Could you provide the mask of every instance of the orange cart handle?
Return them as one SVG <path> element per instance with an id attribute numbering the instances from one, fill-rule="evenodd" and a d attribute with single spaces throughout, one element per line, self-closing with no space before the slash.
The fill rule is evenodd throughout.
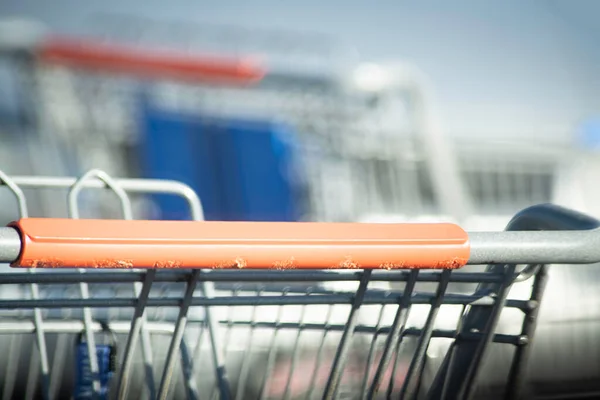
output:
<path id="1" fill-rule="evenodd" d="M 25 218 L 10 224 L 20 235 L 21 249 L 18 259 L 12 263 L 12 267 L 45 268 L 73 267 L 84 268 L 228 268 L 276 269 L 336 269 L 459 268 L 466 264 L 470 251 L 468 234 L 455 224 L 396 224 L 277 222 L 147 221 L 32 218 Z"/>
<path id="2" fill-rule="evenodd" d="M 205 57 L 174 52 L 163 52 L 122 45 L 100 43 L 91 39 L 79 39 L 57 36 L 53 36 L 45 39 L 41 42 L 35 54 L 41 62 L 103 72 L 132 74 L 136 76 L 152 78 L 200 81 L 209 81 L 215 83 L 225 82 L 239 84 L 247 84 L 259 81 L 264 77 L 265 71 L 258 65 L 248 60 L 241 60 L 211 57 Z"/>

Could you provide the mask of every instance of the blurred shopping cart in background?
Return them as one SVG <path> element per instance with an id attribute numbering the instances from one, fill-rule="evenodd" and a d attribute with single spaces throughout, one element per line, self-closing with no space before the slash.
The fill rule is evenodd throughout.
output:
<path id="1" fill-rule="evenodd" d="M 98 38 L 81 44 L 56 41 L 38 41 L 38 62 L 16 64 L 25 84 L 20 86 L 25 113 L 33 114 L 28 122 L 35 128 L 27 145 L 32 165 L 42 162 L 34 171 L 50 173 L 49 160 L 54 175 L 80 174 L 91 168 L 100 168 L 113 175 L 179 179 L 191 185 L 203 197 L 209 215 L 225 218 L 229 212 L 211 204 L 220 200 L 216 193 L 228 190 L 211 181 L 225 180 L 221 186 L 239 187 L 235 180 L 246 179 L 248 187 L 259 187 L 261 182 L 277 182 L 255 201 L 267 203 L 269 198 L 277 197 L 282 204 L 270 204 L 272 209 L 291 209 L 295 211 L 275 213 L 269 218 L 319 220 L 364 220 L 393 215 L 405 219 L 430 215 L 488 227 L 496 216 L 494 227 L 504 226 L 514 211 L 528 205 L 552 200 L 553 180 L 559 168 L 575 149 L 570 143 L 536 143 L 537 138 L 521 138 L 517 143 L 488 137 L 448 137 L 441 126 L 432 85 L 415 68 L 358 64 L 332 44 L 315 48 L 316 37 L 303 49 L 306 39 L 299 35 L 295 40 L 280 33 L 264 34 L 196 28 L 179 24 L 164 25 L 146 20 L 113 18 L 101 25 L 117 47 L 103 49 Z M 152 73 L 136 64 L 111 64 L 111 50 L 126 54 L 129 47 L 119 48 L 122 39 L 142 47 L 141 55 L 153 59 L 152 46 L 163 43 L 205 51 L 206 45 L 215 43 L 234 54 L 252 50 L 269 62 L 253 71 L 249 66 L 235 81 L 246 78 L 251 85 L 221 85 L 209 76 L 197 76 L 194 83 L 179 74 Z M 219 175 L 218 170 L 228 168 L 200 152 L 228 150 L 233 164 L 245 154 L 260 150 L 271 156 L 260 170 L 245 177 L 241 172 L 262 161 L 261 157 L 240 161 Z M 232 131 L 257 131 L 263 141 L 243 142 Z M 94 50 L 94 42 L 105 58 L 91 63 L 81 59 Z M 210 142 L 215 132 L 229 131 L 220 147 Z M 225 59 L 224 67 L 234 74 L 237 61 Z M 272 196 L 276 189 L 289 192 L 289 196 Z M 249 211 L 241 217 L 260 218 Z M 277 154 L 277 145 L 289 154 Z M 481 215 L 489 218 L 482 223 L 476 221 Z M 197 56 L 199 63 L 212 60 Z M 276 175 L 274 168 L 286 170 Z"/>
<path id="2" fill-rule="evenodd" d="M 537 143 L 535 138 L 509 142 L 502 139 L 446 136 L 436 112 L 437 106 L 431 84 L 415 68 L 352 63 L 352 58 L 324 58 L 322 49 L 311 57 L 325 65 L 311 64 L 299 36 L 284 40 L 278 34 L 260 36 L 269 51 L 251 49 L 253 33 L 199 29 L 200 38 L 216 37 L 216 53 L 261 55 L 265 63 L 248 63 L 237 58 L 201 57 L 191 50 L 186 57 L 156 50 L 153 40 L 168 33 L 177 41 L 186 40 L 193 45 L 197 35 L 191 27 L 145 30 L 149 22 L 129 18 L 105 26 L 105 31 L 122 35 L 116 39 L 69 39 L 40 35 L 26 47 L 6 48 L 4 61 L 13 67 L 8 74 L 19 78 L 15 90 L 21 106 L 18 123 L 3 130 L 5 170 L 13 175 L 80 176 L 93 167 L 114 176 L 174 179 L 191 187 L 174 186 L 167 197 L 153 193 L 131 197 L 134 218 L 169 219 L 193 218 L 291 221 L 455 221 L 468 230 L 502 230 L 517 211 L 533 204 L 550 202 L 565 190 L 557 186 L 561 172 L 581 156 L 572 143 Z M 592 294 L 597 275 L 594 266 L 551 270 L 550 287 L 540 325 L 535 363 L 549 367 L 535 370 L 534 380 L 567 386 L 576 380 L 594 381 L 600 368 L 592 363 L 579 370 L 553 365 L 552 359 L 564 359 L 576 349 L 596 351 L 598 297 Z M 54 186 L 69 187 L 75 180 L 21 178 L 14 180 L 27 193 L 29 215 L 72 216 L 73 204 L 66 208 L 64 193 L 47 189 Z M 113 202 L 114 193 L 83 192 L 78 212 L 82 217 L 122 218 L 122 205 Z M 315 311 L 287 305 L 281 314 L 297 324 L 305 314 L 314 319 L 303 324 L 345 324 L 350 307 L 334 312 L 324 306 Z M 292 290 L 309 296 L 307 289 L 352 295 L 360 284 L 354 274 L 342 274 L 328 282 L 297 283 Z M 223 339 L 242 377 L 255 370 L 242 360 L 248 331 L 238 328 L 239 337 Z M 221 312 L 218 319 L 227 327 L 278 316 L 276 309 L 264 310 L 256 317 L 250 307 L 238 315 Z M 295 331 L 291 331 L 281 346 L 287 356 L 274 371 L 308 367 L 292 357 L 297 353 Z M 258 296 L 255 283 L 218 283 L 219 294 Z M 360 315 L 363 326 L 391 325 L 397 312 L 388 308 L 378 322 L 378 310 Z M 440 313 L 440 329 L 456 327 L 462 308 L 445 305 Z M 521 312 L 505 313 L 498 331 L 513 335 L 523 320 Z M 429 305 L 413 306 L 408 326 L 425 326 Z M 450 342 L 435 338 L 427 351 L 433 367 Z M 515 300 L 529 299 L 532 279 L 513 286 L 510 296 Z M 403 291 L 405 284 L 383 279 L 370 283 L 373 290 Z M 183 283 L 152 286 L 159 296 L 183 292 Z M 121 332 L 127 332 L 130 315 L 121 310 L 98 317 L 124 322 Z M 363 348 L 351 357 L 356 368 L 369 357 L 370 339 L 365 339 Z M 480 275 L 451 287 L 459 293 L 472 293 Z M 159 323 L 176 319 L 176 315 L 156 315 L 152 317 L 169 336 L 173 325 Z M 7 196 L 2 218 L 7 222 L 17 217 Z M 191 192 L 198 192 L 204 209 L 187 207 Z M 415 290 L 435 293 L 437 283 L 420 282 Z M 3 291 L 4 299 L 28 296 L 25 285 L 18 292 Z M 262 288 L 263 293 L 281 293 L 282 285 L 271 283 Z M 81 323 L 73 322 L 56 330 L 80 330 Z M 279 57 L 267 57 L 275 44 L 279 44 Z M 102 289 L 92 289 L 92 296 L 103 297 Z M 488 373 L 489 382 L 500 384 L 497 377 Z M 573 302 L 572 294 L 590 293 Z M 138 192 L 154 192 L 141 183 Z M 262 345 L 267 350 L 275 346 L 268 340 Z M 65 297 L 63 287 L 52 296 Z M 130 33 L 115 28 L 129 26 Z M 67 318 L 62 311 L 54 317 Z M 229 41 L 221 40 L 224 31 Z"/>

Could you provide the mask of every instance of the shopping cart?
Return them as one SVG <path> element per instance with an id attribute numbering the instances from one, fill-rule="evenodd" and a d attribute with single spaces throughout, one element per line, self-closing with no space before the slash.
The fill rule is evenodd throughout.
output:
<path id="1" fill-rule="evenodd" d="M 179 398 L 449 398 L 515 398 L 536 393 L 541 379 L 527 365 L 535 352 L 536 322 L 543 296 L 549 264 L 590 264 L 600 261 L 599 223 L 589 217 L 550 205 L 533 206 L 515 215 L 505 232 L 466 233 L 457 225 L 443 223 L 419 224 L 202 222 L 202 205 L 193 191 L 178 182 L 115 178 L 95 169 L 80 178 L 0 176 L 4 185 L 17 199 L 15 222 L 0 230 L 0 260 L 13 266 L 2 274 L 0 331 L 7 362 L 1 367 L 3 398 L 66 398 L 75 391 L 84 399 L 93 391 L 102 397 Z M 185 198 L 196 221 L 133 221 L 132 197 L 161 192 Z M 78 200 L 82 190 L 110 190 L 120 201 L 123 216 L 117 220 L 80 219 Z M 33 189 L 58 191 L 66 195 L 70 218 L 30 218 L 25 193 Z M 320 289 L 318 283 L 333 280 L 356 281 L 359 287 L 354 292 L 333 292 Z M 533 290 L 523 300 L 508 297 L 513 283 L 533 279 Z M 513 320 L 508 333 L 499 324 L 501 313 L 512 310 L 521 315 L 520 323 Z M 378 281 L 401 283 L 401 288 L 384 291 L 371 286 Z M 586 358 L 580 359 L 580 371 L 575 363 L 568 367 L 585 376 Z M 489 265 L 476 272 L 463 271 L 466 265 Z M 454 313 L 456 321 L 443 317 Z"/>
<path id="2" fill-rule="evenodd" d="M 523 140 L 507 144 L 445 138 L 430 107 L 427 81 L 415 71 L 388 69 L 393 79 L 376 89 L 363 81 L 383 71 L 377 68 L 360 66 L 355 74 L 323 76 L 249 68 L 246 63 L 227 62 L 216 78 L 229 77 L 227 84 L 215 84 L 215 70 L 205 68 L 215 60 L 192 56 L 183 61 L 195 61 L 195 73 L 193 81 L 183 80 L 180 59 L 153 50 L 153 44 L 132 48 L 102 44 L 94 39 L 79 47 L 68 38 L 43 37 L 9 54 L 23 83 L 25 121 L 31 123 L 3 141 L 5 166 L 14 174 L 77 176 L 97 164 L 114 176 L 142 176 L 134 150 L 140 129 L 136 123 L 136 96 L 140 80 L 152 87 L 147 96 L 166 110 L 228 117 L 244 115 L 285 120 L 301 137 L 309 188 L 309 212 L 304 218 L 315 221 L 403 221 L 454 222 L 468 230 L 501 230 L 516 211 L 533 204 L 553 201 L 557 166 L 577 158 L 565 143 L 527 146 Z M 328 305 L 286 305 L 279 321 L 277 305 L 263 309 L 215 307 L 223 340 L 229 375 L 241 375 L 240 396 L 263 379 L 255 376 L 255 365 L 272 365 L 290 396 L 309 384 L 286 385 L 287 372 L 314 368 L 305 346 L 321 342 L 320 328 L 327 327 L 327 338 L 337 335 L 346 321 L 349 305 L 337 304 L 332 312 Z M 551 270 L 551 296 L 546 297 L 546 314 L 542 348 L 555 348 L 554 352 L 537 351 L 560 359 L 576 354 L 573 362 L 586 366 L 580 369 L 555 368 L 551 356 L 536 359 L 531 380 L 539 382 L 595 382 L 600 368 L 589 354 L 599 347 L 594 343 L 598 305 L 593 283 L 598 279 L 593 266 Z M 361 284 L 353 271 L 335 270 L 339 276 L 287 284 L 219 281 L 217 295 L 229 297 L 266 295 L 285 287 L 287 295 L 331 295 L 341 293 L 349 299 Z M 362 305 L 373 312 L 363 312 L 353 340 L 365 343 L 350 348 L 349 365 L 361 365 L 379 358 L 382 350 L 367 334 L 394 323 L 395 306 Z M 16 180 L 27 194 L 29 214 L 50 217 L 72 216 L 73 208 L 65 207 L 64 192 L 48 189 L 55 184 L 67 189 L 75 180 L 47 180 L 42 190 L 27 189 L 25 182 Z M 140 335 L 146 355 L 135 362 L 155 361 L 154 380 L 160 381 L 165 352 L 150 357 L 151 341 L 173 332 L 172 325 L 160 323 L 177 321 L 177 313 L 170 315 L 164 307 L 152 314 L 147 334 Z M 77 215 L 81 217 L 120 218 L 123 210 L 100 191 L 83 191 Z M 94 309 L 95 320 L 114 316 L 117 323 L 108 325 L 123 343 L 133 317 L 122 308 Z M 463 306 L 444 303 L 435 328 L 446 333 L 456 328 Z M 434 337 L 428 349 L 428 363 L 422 379 L 435 374 L 436 360 L 442 360 L 451 340 Z M 403 293 L 408 276 L 396 279 L 371 279 L 368 293 Z M 469 266 L 458 270 L 449 290 L 466 295 L 475 291 L 478 277 L 462 283 L 459 273 L 479 273 L 485 266 Z M 171 298 L 185 292 L 180 279 L 175 282 L 155 282 L 151 296 Z M 129 193 L 133 216 L 148 220 L 148 197 Z M 423 327 L 429 311 L 428 304 L 414 304 L 406 326 Z M 95 295 L 109 297 L 117 294 L 129 299 L 131 282 L 118 287 L 100 283 Z M 79 297 L 77 286 L 47 286 L 50 298 Z M 512 284 L 513 301 L 529 299 L 533 279 Z M 201 311 L 188 322 L 197 329 L 188 335 L 191 343 L 206 339 Z M 522 324 L 520 311 L 499 322 L 499 334 L 518 335 L 509 329 Z M 419 276 L 414 290 L 436 293 L 438 276 Z M 71 332 L 80 330 L 83 315 L 54 310 L 47 315 L 61 319 L 76 318 Z M 61 355 L 70 337 L 50 332 L 51 348 Z M 210 365 L 203 365 L 196 380 L 204 387 L 212 385 Z M 252 348 L 260 348 L 256 360 L 243 357 L 248 332 L 252 332 Z M 410 328 L 402 343 L 409 358 L 418 343 Z M 335 354 L 336 338 L 313 350 L 314 354 Z M 14 292 L 3 290 L 5 300 L 30 296 L 21 287 Z M 213 359 L 207 342 L 201 341 L 198 349 L 204 361 Z M 196 197 L 187 187 L 168 184 L 168 191 Z M 294 326 L 302 318 L 302 342 L 296 347 Z M 327 364 L 321 369 L 314 382 L 327 382 Z M 10 203 L 1 208 L 2 218 L 14 218 Z M 277 328 L 277 345 L 271 345 L 269 323 Z M 50 392 L 56 393 L 64 387 L 54 379 Z M 120 23 L 113 30 L 126 26 L 136 30 L 141 24 Z M 30 395 L 34 394 L 36 375 L 30 374 Z M 190 213 L 196 219 L 202 215 L 201 208 L 194 206 Z M 494 383 L 494 369 L 481 375 Z M 279 397 L 271 384 L 263 392 Z M 128 393 L 139 392 L 149 386 L 134 386 Z M 10 345 L 12 357 L 19 355 L 16 345 Z M 61 356 L 52 370 L 61 371 Z M 121 56 L 120 63 L 109 62 L 114 55 Z M 156 23 L 149 23 L 153 31 L 161 31 Z M 397 369 L 411 364 L 398 361 Z M 185 30 L 178 30 L 178 44 Z M 181 380 L 175 388 L 185 387 Z M 346 381 L 364 381 L 346 377 Z M 138 293 L 142 282 L 138 276 Z M 278 354 L 289 354 L 280 360 Z"/>

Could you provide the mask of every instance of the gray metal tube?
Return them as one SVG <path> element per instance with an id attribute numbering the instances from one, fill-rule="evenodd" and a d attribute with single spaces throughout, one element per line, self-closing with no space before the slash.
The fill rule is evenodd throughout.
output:
<path id="1" fill-rule="evenodd" d="M 5 262 L 9 263 L 18 259 L 20 253 L 21 245 L 21 239 L 18 231 L 12 228 L 0 228 L 0 262 Z"/>
<path id="2" fill-rule="evenodd" d="M 469 235 L 471 247 L 471 252 L 468 264 L 495 264 L 499 263 L 516 264 L 536 263 L 541 264 L 588 264 L 600 262 L 600 229 L 579 231 L 514 231 L 473 233 Z"/>
<path id="3" fill-rule="evenodd" d="M 117 186 L 129 193 L 141 193 L 148 194 L 152 193 L 171 194 L 182 197 L 186 199 L 193 215 L 200 219 L 204 219 L 203 209 L 199 198 L 192 188 L 178 181 L 166 180 L 140 179 L 116 178 L 111 180 Z M 50 188 L 69 188 L 77 183 L 78 179 L 69 177 L 50 177 L 28 176 L 14 176 L 11 180 L 21 188 L 27 188 L 32 187 L 37 189 Z M 107 184 L 98 179 L 90 179 L 81 183 L 83 188 L 106 188 Z"/>

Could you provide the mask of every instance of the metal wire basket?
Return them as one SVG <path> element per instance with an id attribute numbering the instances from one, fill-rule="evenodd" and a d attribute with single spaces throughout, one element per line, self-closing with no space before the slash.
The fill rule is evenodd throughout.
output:
<path id="1" fill-rule="evenodd" d="M 467 233 L 454 224 L 289 223 L 203 222 L 201 202 L 191 189 L 177 182 L 113 178 L 96 169 L 79 178 L 1 176 L 3 182 L 18 200 L 19 215 L 14 224 L 0 230 L 0 260 L 13 266 L 3 272 L 0 329 L 7 362 L 0 368 L 4 398 L 65 398 L 85 383 L 101 397 L 180 398 L 426 398 L 514 398 L 520 394 L 539 391 L 536 385 L 545 378 L 534 371 L 527 375 L 547 273 L 546 264 L 594 263 L 600 261 L 597 221 L 554 206 L 534 206 L 515 216 L 505 232 Z M 185 197 L 196 221 L 134 221 L 129 197 L 158 191 Z M 82 190 L 109 190 L 117 195 L 124 213 L 121 220 L 80 219 L 77 199 Z M 67 195 L 69 218 L 28 218 L 25 190 L 58 190 Z M 511 287 L 531 278 L 533 290 L 518 299 L 508 297 Z M 355 290 L 333 292 L 320 285 L 328 281 L 355 282 Z M 579 358 L 581 368 L 568 367 L 583 377 L 593 356 Z M 504 326 L 500 316 L 508 311 L 513 313 Z M 115 334 L 114 343 L 106 340 L 104 330 Z M 88 398 L 81 390 L 78 398 Z"/>

